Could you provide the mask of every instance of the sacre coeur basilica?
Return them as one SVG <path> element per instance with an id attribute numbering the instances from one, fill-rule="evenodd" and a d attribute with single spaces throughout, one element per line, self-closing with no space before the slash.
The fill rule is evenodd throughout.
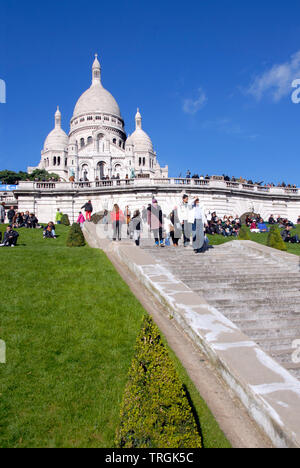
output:
<path id="1" fill-rule="evenodd" d="M 118 104 L 110 92 L 102 86 L 101 66 L 96 54 L 92 67 L 92 85 L 78 98 L 70 123 L 69 135 L 61 127 L 61 110 L 57 108 L 54 118 L 54 127 L 45 140 L 38 166 L 28 168 L 28 173 L 37 168 L 59 175 L 60 182 L 49 181 L 21 182 L 9 196 L 19 211 L 29 211 L 35 213 L 40 222 L 48 222 L 54 219 L 57 209 L 68 215 L 71 222 L 75 222 L 82 205 L 88 200 L 92 201 L 95 212 L 112 209 L 115 202 L 123 209 L 128 205 L 130 210 L 141 209 L 151 203 L 152 198 L 156 197 L 166 216 L 180 203 L 183 193 L 200 199 L 206 214 L 215 211 L 221 217 L 225 215 L 240 216 L 248 212 L 260 213 L 263 218 L 267 218 L 270 214 L 279 215 L 295 222 L 300 212 L 300 193 L 298 188 L 266 187 L 238 182 L 226 181 L 219 175 L 211 176 L 209 180 L 170 177 L 168 167 L 161 167 L 151 139 L 143 128 L 141 114 L 138 108 L 135 117 L 135 130 L 130 136 L 125 133 L 125 125 Z M 205 172 L 202 161 L 205 161 L 205 155 L 199 154 L 198 164 L 200 172 Z M 183 154 L 182 161 L 187 156 Z"/>

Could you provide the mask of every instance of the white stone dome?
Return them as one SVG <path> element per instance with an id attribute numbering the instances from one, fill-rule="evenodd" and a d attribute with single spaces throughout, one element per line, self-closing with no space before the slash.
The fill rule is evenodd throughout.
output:
<path id="1" fill-rule="evenodd" d="M 129 138 L 129 143 L 127 138 L 127 144 L 133 144 L 134 146 L 134 151 L 149 152 L 153 152 L 153 147 L 152 142 L 150 138 L 146 132 L 142 129 L 142 120 L 141 115 L 138 108 L 135 118 L 136 126 L 135 130 Z"/>
<path id="2" fill-rule="evenodd" d="M 103 113 L 107 114 L 114 115 L 121 117 L 120 109 L 116 101 L 112 95 L 100 84 L 94 84 L 86 91 L 81 95 L 77 102 L 74 110 L 73 117 L 74 118 L 84 114 L 95 113 Z"/>
<path id="3" fill-rule="evenodd" d="M 69 140 L 67 134 L 60 128 L 55 128 L 50 132 L 45 141 L 44 146 L 44 150 L 65 150 L 69 143 Z"/>
<path id="4" fill-rule="evenodd" d="M 44 150 L 65 150 L 69 143 L 69 139 L 67 135 L 61 127 L 61 114 L 59 110 L 59 108 L 57 108 L 57 110 L 55 114 L 55 127 L 48 135 L 44 143 Z"/>
<path id="5" fill-rule="evenodd" d="M 140 128 L 137 128 L 130 137 L 130 143 L 134 145 L 134 150 L 136 151 L 153 152 L 153 147 L 152 142 L 150 138 L 145 131 Z"/>
<path id="6" fill-rule="evenodd" d="M 77 117 L 84 114 L 95 113 L 103 113 L 117 116 L 121 118 L 121 115 L 119 107 L 116 101 L 109 91 L 108 91 L 102 86 L 101 79 L 101 67 L 96 54 L 94 62 L 92 68 L 92 84 L 90 88 L 81 95 L 76 104 L 74 109 L 73 118 Z"/>

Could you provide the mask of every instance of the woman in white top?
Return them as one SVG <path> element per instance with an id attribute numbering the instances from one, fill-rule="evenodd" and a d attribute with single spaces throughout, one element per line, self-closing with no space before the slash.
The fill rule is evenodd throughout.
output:
<path id="1" fill-rule="evenodd" d="M 204 227 L 207 225 L 207 220 L 202 206 L 201 206 L 198 198 L 196 198 L 193 205 L 193 210 L 194 222 L 192 227 L 193 243 L 193 248 L 195 253 L 200 253 L 205 241 Z"/>

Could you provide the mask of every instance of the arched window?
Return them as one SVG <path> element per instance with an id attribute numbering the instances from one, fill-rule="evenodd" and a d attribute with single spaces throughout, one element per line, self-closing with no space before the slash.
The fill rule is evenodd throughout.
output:
<path id="1" fill-rule="evenodd" d="M 53 159 L 53 165 L 56 166 L 56 161 L 57 163 L 56 159 L 56 156 L 54 156 Z"/>
<path id="2" fill-rule="evenodd" d="M 113 141 L 114 144 L 118 143 L 117 142 L 116 138 L 114 138 Z"/>
<path id="3" fill-rule="evenodd" d="M 88 144 L 92 143 L 93 139 L 90 135 L 87 140 L 87 144 Z"/>
<path id="4" fill-rule="evenodd" d="M 141 161 L 142 161 L 140 156 L 139 159 L 139 166 L 141 166 Z"/>
<path id="5" fill-rule="evenodd" d="M 143 166 L 145 166 L 145 157 L 143 157 Z"/>
<path id="6" fill-rule="evenodd" d="M 80 141 L 80 147 L 84 147 L 85 143 L 85 142 L 84 138 L 81 138 Z"/>
<path id="7" fill-rule="evenodd" d="M 60 166 L 60 163 L 61 159 L 58 155 L 57 161 L 57 165 Z"/>

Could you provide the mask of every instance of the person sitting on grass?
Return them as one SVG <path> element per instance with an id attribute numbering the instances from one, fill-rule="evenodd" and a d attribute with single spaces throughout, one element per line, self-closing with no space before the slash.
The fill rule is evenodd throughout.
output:
<path id="1" fill-rule="evenodd" d="M 293 226 L 287 225 L 283 231 L 281 232 L 282 240 L 283 238 L 284 242 L 291 243 L 300 243 L 299 238 L 297 234 L 296 235 L 292 235 L 291 233 L 292 227 Z"/>
<path id="2" fill-rule="evenodd" d="M 4 234 L 3 242 L 4 243 L 0 244 L 0 247 L 15 247 L 17 243 L 17 240 L 19 236 L 19 233 L 13 230 L 11 226 L 8 226 L 5 233 Z"/>
<path id="3" fill-rule="evenodd" d="M 269 224 L 272 225 L 276 224 L 276 221 L 273 215 L 274 214 L 271 214 L 268 221 Z"/>
<path id="4" fill-rule="evenodd" d="M 44 227 L 43 233 L 43 237 L 46 238 L 52 238 L 56 239 L 56 236 L 54 224 L 53 222 L 49 222 L 45 228 Z"/>
<path id="5" fill-rule="evenodd" d="M 27 217 L 27 226 L 25 227 L 35 229 L 37 225 L 38 221 L 38 220 L 34 214 L 33 213 L 29 213 L 31 214 Z"/>
<path id="6" fill-rule="evenodd" d="M 260 231 L 257 226 L 256 220 L 254 219 L 253 219 L 251 224 L 250 227 L 250 231 L 254 233 L 259 233 Z"/>
<path id="7" fill-rule="evenodd" d="M 25 213 L 21 212 L 17 214 L 17 220 L 16 218 L 17 227 L 20 228 L 25 227 L 24 214 Z"/>
<path id="8" fill-rule="evenodd" d="M 223 227 L 223 233 L 222 231 L 223 236 L 228 237 L 232 236 L 233 234 L 233 229 L 231 225 L 229 220 L 227 219 Z"/>
<path id="9" fill-rule="evenodd" d="M 269 231 L 267 227 L 262 218 L 261 218 L 258 223 L 257 228 L 258 228 L 260 233 L 266 232 L 270 232 Z"/>

